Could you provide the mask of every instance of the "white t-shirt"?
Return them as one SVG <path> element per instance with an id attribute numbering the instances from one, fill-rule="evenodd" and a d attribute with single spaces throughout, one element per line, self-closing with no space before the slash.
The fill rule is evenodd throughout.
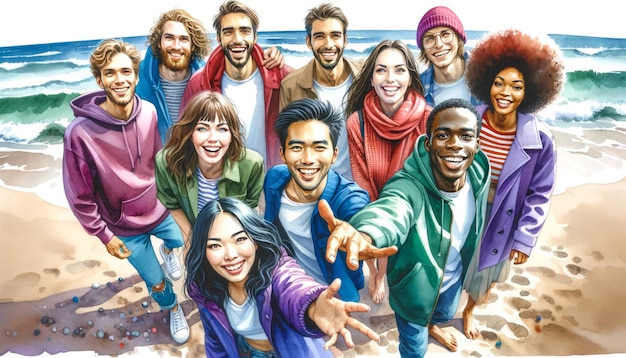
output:
<path id="1" fill-rule="evenodd" d="M 345 108 L 347 99 L 346 94 L 353 80 L 353 76 L 351 73 L 348 78 L 340 85 L 333 87 L 327 87 L 320 85 L 316 80 L 313 85 L 319 99 L 328 101 L 345 117 Z M 346 179 L 352 180 L 351 166 L 350 162 L 348 141 L 345 118 L 337 140 L 338 156 L 336 162 L 330 167 L 335 171 Z"/>
<path id="2" fill-rule="evenodd" d="M 245 131 L 245 143 L 246 147 L 258 152 L 263 156 L 265 162 L 267 163 L 266 150 L 265 129 L 265 116 L 264 85 L 263 80 L 258 67 L 250 77 L 242 81 L 238 81 L 230 78 L 225 71 L 222 78 L 222 93 L 233 102 Z"/>
<path id="3" fill-rule="evenodd" d="M 267 340 L 267 337 L 260 322 L 257 306 L 256 302 L 248 297 L 242 305 L 239 305 L 229 298 L 226 299 L 225 309 L 228 320 L 233 330 L 238 334 L 243 336 L 243 337 L 255 340 Z"/>
<path id="4" fill-rule="evenodd" d="M 441 292 L 444 292 L 461 278 L 462 270 L 462 260 L 460 251 L 466 241 L 468 234 L 471 229 L 476 214 L 475 200 L 471 186 L 470 181 L 466 180 L 465 184 L 458 192 L 449 192 L 439 191 L 446 197 L 451 200 L 450 205 L 453 217 L 451 239 L 451 244 L 445 269 Z"/>
<path id="5" fill-rule="evenodd" d="M 278 218 L 285 231 L 289 237 L 295 252 L 295 260 L 303 269 L 305 273 L 314 278 L 318 283 L 327 284 L 316 257 L 311 230 L 311 221 L 317 202 L 307 203 L 297 203 L 288 198 L 284 190 L 281 196 L 281 206 L 278 214 Z"/>
<path id="6" fill-rule="evenodd" d="M 465 76 L 463 76 L 456 81 L 452 83 L 446 84 L 440 84 L 434 81 L 433 95 L 435 104 L 438 104 L 448 99 L 455 98 L 461 98 L 470 101 L 471 99 L 471 93 L 467 84 L 465 80 Z"/>

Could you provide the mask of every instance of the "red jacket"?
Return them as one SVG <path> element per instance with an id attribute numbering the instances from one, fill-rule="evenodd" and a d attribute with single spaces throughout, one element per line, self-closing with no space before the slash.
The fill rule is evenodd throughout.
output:
<path id="1" fill-rule="evenodd" d="M 280 84 L 282 80 L 287 74 L 293 70 L 291 67 L 286 65 L 281 69 L 277 67 L 270 69 L 265 68 L 261 65 L 263 57 L 263 49 L 256 43 L 252 52 L 252 58 L 257 64 L 264 83 L 265 111 L 265 125 L 266 131 L 265 136 L 267 148 L 266 158 L 267 158 L 266 168 L 270 168 L 275 165 L 282 163 L 279 153 L 280 143 L 278 138 L 273 131 L 273 127 L 279 112 L 279 98 Z M 208 90 L 221 93 L 221 87 L 222 77 L 226 66 L 225 62 L 226 58 L 220 45 L 211 54 L 205 66 L 200 70 L 193 74 L 188 83 L 181 102 L 181 113 L 193 96 L 202 91 Z"/>

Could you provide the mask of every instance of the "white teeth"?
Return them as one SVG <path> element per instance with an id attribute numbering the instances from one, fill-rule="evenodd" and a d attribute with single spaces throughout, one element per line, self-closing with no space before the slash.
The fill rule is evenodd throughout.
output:
<path id="1" fill-rule="evenodd" d="M 300 169 L 299 171 L 304 174 L 306 175 L 311 174 L 313 174 L 317 172 L 317 169 Z"/>
<path id="2" fill-rule="evenodd" d="M 239 269 L 243 266 L 243 262 L 240 263 L 236 265 L 230 266 L 224 266 L 227 271 L 235 271 Z"/>
<path id="3" fill-rule="evenodd" d="M 441 159 L 448 162 L 457 164 L 462 162 L 465 159 L 458 157 L 446 157 Z"/>

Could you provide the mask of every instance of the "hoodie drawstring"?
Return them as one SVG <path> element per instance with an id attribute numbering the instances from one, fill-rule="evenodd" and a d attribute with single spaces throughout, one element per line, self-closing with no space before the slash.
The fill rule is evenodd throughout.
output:
<path id="1" fill-rule="evenodd" d="M 438 257 L 441 257 L 442 256 L 442 252 L 443 234 L 443 226 L 440 231 L 440 239 L 439 248 Z M 441 217 L 440 215 L 442 225 L 443 225 L 444 211 L 445 202 L 443 198 L 441 198 Z"/>
<path id="2" fill-rule="evenodd" d="M 135 165 L 132 153 L 131 152 L 125 128 L 125 126 L 121 126 L 123 134 L 124 142 L 126 151 L 128 155 L 131 167 L 131 170 L 134 174 L 135 170 Z M 135 131 L 135 140 L 137 144 L 138 158 L 140 164 L 141 162 L 141 146 L 139 138 L 138 127 L 136 121 L 133 121 L 133 123 Z"/>

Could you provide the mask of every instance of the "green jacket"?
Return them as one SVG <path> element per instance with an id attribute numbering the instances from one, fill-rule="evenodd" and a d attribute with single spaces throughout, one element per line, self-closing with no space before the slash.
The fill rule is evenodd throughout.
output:
<path id="1" fill-rule="evenodd" d="M 393 176 L 383 188 L 379 197 L 354 215 L 350 222 L 357 230 L 370 234 L 376 247 L 398 246 L 398 253 L 388 258 L 387 274 L 390 292 L 389 297 L 390 304 L 395 313 L 407 321 L 425 326 L 429 323 L 433 311 L 436 305 L 450 246 L 452 215 L 448 199 L 441 194 L 434 181 L 428 152 L 424 149 L 425 135 L 420 136 L 413 152 L 404 163 L 404 167 Z M 479 150 L 467 172 L 476 200 L 476 217 L 461 252 L 464 280 L 471 257 L 477 249 L 483 227 L 490 175 L 490 168 L 486 155 Z"/>
<path id="2" fill-rule="evenodd" d="M 234 163 L 227 159 L 223 174 L 218 183 L 219 197 L 233 197 L 243 201 L 252 208 L 258 206 L 259 198 L 262 191 L 265 173 L 263 159 L 259 153 L 246 148 L 246 155 Z M 160 150 L 156 156 L 156 171 L 157 197 L 168 210 L 182 209 L 192 226 L 198 214 L 198 180 L 195 171 L 183 182 L 178 182 L 169 168 L 165 158 L 165 150 Z"/>

